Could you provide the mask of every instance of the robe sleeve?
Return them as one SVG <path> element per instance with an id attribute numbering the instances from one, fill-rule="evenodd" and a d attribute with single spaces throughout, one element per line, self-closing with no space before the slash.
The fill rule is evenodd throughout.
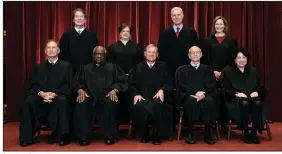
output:
<path id="1" fill-rule="evenodd" d="M 111 44 L 107 49 L 107 61 L 113 63 L 114 63 L 114 58 L 115 60 L 114 53 L 113 44 Z"/>
<path id="2" fill-rule="evenodd" d="M 165 61 L 164 56 L 165 58 L 165 49 L 166 51 L 165 47 L 166 41 L 165 43 L 166 39 L 165 41 L 165 35 L 164 31 L 160 31 L 158 42 L 158 46 L 157 44 L 158 48 L 159 54 L 159 60 L 164 61 Z"/>
<path id="3" fill-rule="evenodd" d="M 161 89 L 166 92 L 168 92 L 172 90 L 173 82 L 173 80 L 170 72 L 169 71 L 169 70 L 166 64 L 165 65 L 165 71 L 163 77 L 164 84 L 163 85 Z"/>
<path id="4" fill-rule="evenodd" d="M 116 89 L 120 92 L 124 92 L 126 91 L 128 87 L 127 78 L 125 73 L 118 65 L 114 65 L 114 84 L 110 86 L 110 90 Z"/>
<path id="5" fill-rule="evenodd" d="M 143 50 L 139 44 L 137 44 L 137 50 L 136 57 L 134 62 L 134 66 L 140 63 L 144 58 Z"/>
<path id="6" fill-rule="evenodd" d="M 180 68 L 180 70 L 178 70 L 177 74 L 177 78 L 174 80 L 177 80 L 176 85 L 177 83 L 178 90 L 180 94 L 181 95 L 185 96 L 186 95 L 193 95 L 199 90 L 195 89 L 189 85 L 185 84 L 185 82 L 188 77 L 184 74 L 187 74 L 185 73 L 183 68 Z"/>
<path id="7" fill-rule="evenodd" d="M 59 43 L 60 51 L 59 55 L 59 59 L 65 60 L 65 56 L 69 51 L 68 52 L 69 47 L 68 49 L 69 45 L 69 39 L 67 34 L 65 31 L 61 37 Z"/>
<path id="8" fill-rule="evenodd" d="M 198 46 L 199 44 L 199 39 L 197 33 L 195 29 L 193 29 L 191 30 L 190 43 L 191 47 L 194 46 Z"/>
<path id="9" fill-rule="evenodd" d="M 71 92 L 72 76 L 72 69 L 69 63 L 66 67 L 64 74 L 64 77 L 62 85 L 54 92 L 58 95 L 63 95 L 68 96 Z"/>
<path id="10" fill-rule="evenodd" d="M 232 66 L 234 65 L 234 61 L 233 57 L 235 53 L 237 48 L 239 48 L 237 46 L 237 42 L 235 38 L 233 39 L 232 40 L 229 46 L 229 51 L 230 53 L 228 59 L 229 57 L 229 65 Z"/>
<path id="11" fill-rule="evenodd" d="M 39 92 L 44 90 L 45 89 L 41 86 L 40 85 L 38 82 L 38 66 L 36 66 L 32 72 L 30 78 L 28 82 L 29 82 L 28 85 L 28 89 L 30 89 L 29 94 L 34 95 L 38 95 Z"/>
<path id="12" fill-rule="evenodd" d="M 230 78 L 230 73 L 229 71 L 225 71 L 223 75 L 224 84 L 225 90 L 228 96 L 235 96 L 235 95 L 237 91 L 233 88 Z"/>
<path id="13" fill-rule="evenodd" d="M 260 82 L 260 78 L 258 74 L 258 73 L 254 67 L 254 72 L 256 76 L 256 87 L 254 91 L 257 91 L 260 95 L 261 89 Z"/>
<path id="14" fill-rule="evenodd" d="M 80 67 L 77 71 L 74 77 L 73 82 L 72 91 L 76 93 L 79 89 L 83 89 L 84 91 L 87 90 L 87 89 L 85 85 L 86 81 L 85 80 L 85 75 L 84 68 L 82 67 Z"/>
<path id="15" fill-rule="evenodd" d="M 216 79 L 212 69 L 210 66 L 207 71 L 207 73 L 205 81 L 205 87 L 203 91 L 207 94 L 205 95 L 207 95 L 211 93 L 215 92 L 216 83 Z"/>
<path id="16" fill-rule="evenodd" d="M 136 71 L 137 67 L 135 67 L 130 71 L 128 79 L 129 85 L 129 89 L 132 96 L 133 97 L 137 95 L 141 95 L 136 86 L 137 81 L 136 80 Z"/>

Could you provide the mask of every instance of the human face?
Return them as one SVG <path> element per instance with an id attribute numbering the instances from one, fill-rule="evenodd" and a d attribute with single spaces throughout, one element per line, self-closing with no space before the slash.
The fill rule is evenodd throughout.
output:
<path id="1" fill-rule="evenodd" d="M 50 41 L 52 42 L 49 42 L 46 46 L 45 50 L 45 54 L 46 54 L 48 58 L 53 58 L 58 57 L 58 55 L 60 51 L 56 42 Z"/>
<path id="2" fill-rule="evenodd" d="M 188 55 L 191 60 L 191 61 L 195 63 L 196 62 L 200 62 L 200 57 L 201 59 L 202 55 L 201 49 L 195 46 L 191 48 Z"/>
<path id="3" fill-rule="evenodd" d="M 144 53 L 144 54 L 146 61 L 151 62 L 157 61 L 156 60 L 158 56 L 157 48 L 155 47 L 150 47 L 148 48 L 147 48 L 145 52 Z"/>
<path id="4" fill-rule="evenodd" d="M 222 33 L 224 31 L 225 27 L 224 21 L 222 19 L 218 19 L 215 24 L 215 29 L 217 33 Z"/>
<path id="5" fill-rule="evenodd" d="M 123 29 L 122 30 L 120 33 L 120 38 L 123 40 L 129 40 L 131 35 L 130 34 L 130 28 L 128 27 L 126 27 Z"/>
<path id="6" fill-rule="evenodd" d="M 183 18 L 184 16 L 182 11 L 178 9 L 174 10 L 172 13 L 171 11 L 171 16 L 172 20 L 175 25 L 181 25 L 182 23 Z"/>
<path id="7" fill-rule="evenodd" d="M 76 11 L 74 15 L 73 21 L 75 25 L 75 26 L 79 27 L 83 27 L 86 21 L 85 16 L 81 11 Z"/>
<path id="8" fill-rule="evenodd" d="M 237 66 L 237 67 L 242 68 L 244 68 L 247 63 L 247 57 L 245 56 L 240 52 L 237 54 L 236 60 L 235 58 L 235 62 Z"/>
<path id="9" fill-rule="evenodd" d="M 105 54 L 105 49 L 100 47 L 99 47 L 97 48 L 96 49 L 96 50 L 93 54 L 93 58 L 96 63 L 99 64 L 103 63 L 105 60 L 106 52 Z"/>

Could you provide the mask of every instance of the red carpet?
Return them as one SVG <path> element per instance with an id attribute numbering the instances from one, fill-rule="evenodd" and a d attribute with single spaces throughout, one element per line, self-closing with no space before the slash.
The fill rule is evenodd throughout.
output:
<path id="1" fill-rule="evenodd" d="M 272 135 L 272 141 L 268 141 L 266 131 L 263 132 L 262 136 L 260 136 L 261 141 L 261 145 L 249 144 L 244 144 L 241 139 L 241 135 L 240 131 L 233 132 L 233 135 L 230 141 L 228 141 L 226 136 L 221 136 L 221 139 L 214 145 L 208 145 L 203 142 L 203 133 L 199 132 L 196 132 L 195 137 L 197 144 L 193 145 L 187 145 L 182 138 L 180 141 L 175 140 L 171 141 L 163 141 L 161 145 L 154 145 L 150 143 L 141 143 L 136 139 L 128 140 L 121 136 L 121 140 L 117 143 L 113 145 L 106 145 L 103 143 L 104 141 L 102 138 L 94 140 L 89 146 L 80 147 L 77 142 L 73 142 L 67 146 L 61 147 L 56 144 L 53 145 L 47 144 L 47 139 L 43 136 L 48 134 L 51 132 L 41 132 L 42 136 L 37 137 L 37 144 L 31 146 L 25 147 L 19 146 L 18 141 L 19 134 L 18 123 L 14 122 L 15 123 L 10 123 L 4 124 L 4 151 L 60 151 L 64 150 L 75 151 L 92 151 L 96 150 L 109 151 L 125 151 L 123 150 L 132 151 L 142 150 L 147 151 L 159 151 L 163 150 L 170 151 L 168 150 L 179 151 L 194 151 L 198 150 L 205 151 L 222 151 L 222 150 L 226 151 L 237 150 L 241 151 L 250 150 L 254 151 L 259 150 L 282 150 L 282 123 L 276 123 L 270 124 Z"/>

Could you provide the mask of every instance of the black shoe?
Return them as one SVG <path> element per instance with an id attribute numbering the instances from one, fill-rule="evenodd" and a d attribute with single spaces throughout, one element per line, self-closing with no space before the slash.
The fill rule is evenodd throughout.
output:
<path id="1" fill-rule="evenodd" d="M 32 142 L 20 141 L 20 146 L 28 146 L 34 144 L 34 141 Z"/>
<path id="2" fill-rule="evenodd" d="M 57 137 L 56 133 L 52 133 L 48 138 L 48 144 L 53 144 L 57 142 L 56 139 Z"/>
<path id="3" fill-rule="evenodd" d="M 205 133 L 205 137 L 204 141 L 208 144 L 215 144 L 215 142 L 212 138 L 211 132 L 208 130 L 206 130 Z"/>
<path id="4" fill-rule="evenodd" d="M 88 140 L 80 140 L 79 144 L 80 142 L 80 146 L 86 146 L 90 144 Z"/>
<path id="5" fill-rule="evenodd" d="M 195 144 L 196 143 L 194 138 L 193 135 L 194 134 L 188 134 L 188 135 L 185 139 L 187 144 Z"/>
<path id="6" fill-rule="evenodd" d="M 256 134 L 256 131 L 251 131 L 250 136 L 250 141 L 255 144 L 260 144 L 260 140 L 258 138 Z"/>
<path id="7" fill-rule="evenodd" d="M 143 143 L 148 143 L 149 141 L 149 137 L 150 136 L 146 135 L 142 137 L 140 141 Z"/>
<path id="8" fill-rule="evenodd" d="M 69 140 L 61 140 L 59 143 L 60 146 L 65 146 L 69 144 Z"/>
<path id="9" fill-rule="evenodd" d="M 152 142 L 154 145 L 160 145 L 161 143 L 160 139 L 157 137 L 158 138 L 154 138 Z"/>
<path id="10" fill-rule="evenodd" d="M 110 145 L 114 144 L 115 142 L 115 141 L 108 138 L 105 140 L 105 144 Z"/>

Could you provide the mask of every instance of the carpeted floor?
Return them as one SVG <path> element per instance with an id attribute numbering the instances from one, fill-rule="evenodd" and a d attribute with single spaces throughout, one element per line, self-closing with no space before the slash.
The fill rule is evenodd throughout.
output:
<path id="1" fill-rule="evenodd" d="M 261 145 L 249 144 L 244 144 L 241 139 L 242 137 L 240 131 L 236 131 L 232 132 L 233 135 L 230 141 L 228 141 L 226 136 L 221 136 L 221 139 L 214 145 L 208 145 L 203 142 L 204 135 L 200 130 L 195 133 L 195 138 L 198 144 L 192 145 L 187 145 L 183 138 L 179 141 L 175 139 L 171 141 L 163 141 L 161 145 L 154 145 L 150 143 L 140 143 L 138 139 L 129 140 L 122 135 L 120 141 L 113 145 L 105 145 L 102 137 L 97 138 L 88 146 L 79 146 L 77 142 L 73 141 L 67 146 L 61 147 L 56 144 L 51 145 L 47 143 L 46 136 L 51 133 L 47 131 L 42 132 L 40 136 L 36 138 L 37 144 L 26 147 L 22 147 L 18 145 L 19 129 L 19 123 L 14 122 L 4 124 L 4 151 L 67 151 L 65 150 L 74 151 L 96 151 L 94 150 L 103 151 L 164 151 L 162 150 L 169 151 L 171 150 L 176 151 L 220 151 L 234 151 L 232 150 L 240 151 L 253 150 L 251 151 L 262 150 L 271 150 L 282 151 L 282 123 L 274 123 L 270 124 L 272 135 L 272 141 L 268 141 L 266 132 L 264 131 L 262 136 L 260 136 L 261 141 Z M 122 128 L 126 128 L 128 126 L 122 126 Z"/>

